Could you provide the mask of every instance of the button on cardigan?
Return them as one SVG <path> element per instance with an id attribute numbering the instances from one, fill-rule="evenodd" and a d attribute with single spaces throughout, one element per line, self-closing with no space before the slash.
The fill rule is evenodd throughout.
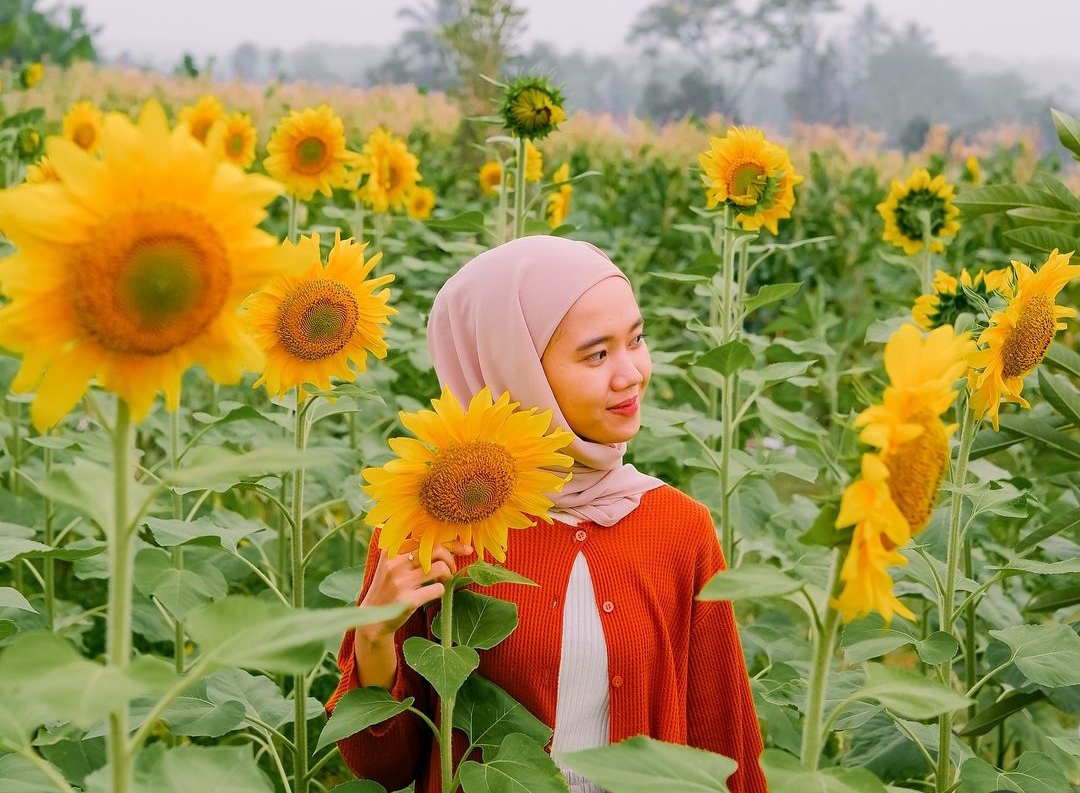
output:
<path id="1" fill-rule="evenodd" d="M 557 522 L 509 532 L 506 566 L 539 584 L 535 587 L 502 583 L 479 591 L 517 603 L 520 624 L 506 641 L 480 654 L 479 673 L 498 684 L 547 725 L 554 726 L 562 639 L 563 602 L 574 560 L 579 552 L 586 557 L 598 604 L 611 603 L 614 608 L 599 611 L 607 648 L 611 743 L 637 735 L 703 748 L 735 759 L 739 766 L 727 782 L 732 793 L 766 793 L 765 779 L 757 763 L 763 746 L 730 601 L 699 602 L 693 598 L 724 563 L 708 509 L 671 486 L 645 492 L 637 509 L 609 528 L 586 522 L 576 527 Z M 360 778 L 371 778 L 393 791 L 416 781 L 416 793 L 438 793 L 438 748 L 427 726 L 416 715 L 407 712 L 339 741 L 342 757 Z M 435 605 L 415 612 L 397 633 L 398 671 L 391 693 L 396 698 L 415 697 L 415 706 L 434 718 L 437 699 L 425 681 L 404 663 L 400 644 L 411 635 L 429 636 Z M 352 631 L 343 638 L 338 660 L 342 678 L 327 707 L 330 712 L 343 694 L 358 686 Z M 361 600 L 370 583 L 379 551 L 373 539 Z M 454 735 L 455 764 L 467 745 L 462 735 Z M 585 530 L 587 541 L 576 539 Z"/>

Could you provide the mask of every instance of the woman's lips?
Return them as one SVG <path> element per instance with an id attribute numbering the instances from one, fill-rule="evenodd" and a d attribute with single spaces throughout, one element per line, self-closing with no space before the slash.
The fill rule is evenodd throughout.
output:
<path id="1" fill-rule="evenodd" d="M 637 396 L 633 398 L 608 408 L 609 411 L 622 415 L 628 416 L 636 414 L 639 408 L 639 400 Z"/>

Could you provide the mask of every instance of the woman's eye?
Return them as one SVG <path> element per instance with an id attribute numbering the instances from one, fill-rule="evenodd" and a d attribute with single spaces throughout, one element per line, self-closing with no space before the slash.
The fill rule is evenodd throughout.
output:
<path id="1" fill-rule="evenodd" d="M 647 335 L 643 332 L 635 336 L 632 342 L 635 346 L 642 344 L 645 340 L 646 336 Z"/>
<path id="2" fill-rule="evenodd" d="M 601 361 L 606 358 L 607 354 L 606 350 L 600 350 L 590 355 L 585 358 L 586 361 L 597 362 Z"/>

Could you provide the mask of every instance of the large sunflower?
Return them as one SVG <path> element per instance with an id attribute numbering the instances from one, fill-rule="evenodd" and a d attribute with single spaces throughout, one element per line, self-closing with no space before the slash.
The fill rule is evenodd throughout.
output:
<path id="1" fill-rule="evenodd" d="M 1080 265 L 1069 265 L 1072 253 L 1060 254 L 1055 248 L 1037 272 L 1022 262 L 1011 261 L 1016 275 L 1015 293 L 1004 310 L 992 315 L 989 326 L 978 337 L 980 349 L 972 359 L 973 371 L 969 376 L 970 408 L 981 418 L 989 415 L 996 431 L 999 425 L 999 407 L 1002 399 L 1029 408 L 1029 404 L 1021 395 L 1025 377 L 1034 371 L 1044 356 L 1057 331 L 1066 327 L 1059 319 L 1077 316 L 1076 308 L 1055 305 L 1056 295 L 1071 279 L 1080 275 Z"/>
<path id="2" fill-rule="evenodd" d="M 201 142 L 205 142 L 208 134 L 213 125 L 225 117 L 225 108 L 219 99 L 213 95 L 204 95 L 197 100 L 195 104 L 182 107 L 179 114 L 179 120 L 186 125 L 193 136 Z"/>
<path id="3" fill-rule="evenodd" d="M 728 203 L 739 212 L 734 219 L 747 230 L 758 230 L 763 226 L 774 234 L 778 233 L 778 220 L 789 217 L 795 201 L 793 187 L 803 181 L 803 177 L 796 174 L 785 149 L 767 140 L 759 128 L 735 126 L 729 129 L 724 137 L 711 137 L 710 150 L 699 155 L 699 162 L 703 171 L 703 180 L 707 188 L 707 207 L 713 208 L 722 203 Z"/>
<path id="4" fill-rule="evenodd" d="M 397 457 L 380 468 L 367 468 L 362 472 L 368 483 L 361 488 L 376 501 L 365 519 L 372 526 L 382 525 L 378 547 L 396 555 L 407 539 L 417 542 L 419 559 L 425 571 L 430 570 L 433 546 L 459 539 L 475 548 L 479 559 L 487 552 L 504 562 L 509 528 L 528 528 L 539 519 L 551 522 L 547 512 L 554 503 L 547 494 L 560 491 L 571 475 L 551 471 L 569 468 L 573 459 L 558 452 L 572 441 L 572 434 L 559 428 L 548 433 L 552 411 L 523 410 L 504 393 L 495 402 L 486 387 L 472 399 L 466 412 L 448 388 L 432 404 L 434 410 L 399 414 L 402 422 L 417 438 L 394 438 L 389 442 Z"/>
<path id="5" fill-rule="evenodd" d="M 249 115 L 241 112 L 236 112 L 228 115 L 214 124 L 207 136 L 206 145 L 212 151 L 243 170 L 249 169 L 255 159 L 258 140 L 258 135 Z"/>
<path id="6" fill-rule="evenodd" d="M 885 222 L 883 240 L 903 249 L 905 254 L 912 255 L 924 248 L 924 216 L 929 220 L 930 250 L 936 253 L 944 250 L 946 237 L 953 237 L 960 228 L 958 220 L 959 210 L 953 203 L 953 186 L 946 181 L 942 174 L 931 178 L 927 169 L 916 168 L 907 181 L 892 180 L 888 197 L 876 207 Z"/>
<path id="7" fill-rule="evenodd" d="M 100 109 L 92 101 L 82 101 L 73 105 L 63 117 L 62 122 L 62 133 L 64 137 L 72 141 L 83 149 L 90 153 L 95 153 L 99 145 L 104 117 Z"/>
<path id="8" fill-rule="evenodd" d="M 308 108 L 302 111 L 293 111 L 279 123 L 267 145 L 268 156 L 264 161 L 267 172 L 285 185 L 286 192 L 302 200 L 310 200 L 317 191 L 329 197 L 335 187 L 346 187 L 351 180 L 350 167 L 359 161 L 358 155 L 346 149 L 346 139 L 343 122 L 328 105 L 323 104 L 316 108 Z"/>
<path id="9" fill-rule="evenodd" d="M 323 266 L 318 233 L 292 244 L 286 241 L 281 248 L 286 271 L 263 290 L 248 297 L 244 304 L 244 322 L 266 356 L 266 366 L 255 386 L 265 385 L 271 395 L 280 396 L 292 388 L 310 383 L 323 390 L 329 390 L 331 376 L 351 382 L 357 373 L 350 365 L 363 372 L 368 352 L 382 359 L 387 353 L 383 326 L 396 311 L 387 304 L 391 290 L 379 288 L 393 280 L 393 274 L 367 278 L 383 255 L 379 252 L 365 261 L 363 254 L 366 246 L 351 239 L 336 241 Z"/>
<path id="10" fill-rule="evenodd" d="M 360 173 L 367 178 L 357 192 L 358 197 L 376 212 L 384 212 L 405 207 L 407 197 L 421 179 L 418 158 L 408 151 L 405 141 L 382 127 L 375 129 L 364 144 L 361 155 Z"/>
<path id="11" fill-rule="evenodd" d="M 1012 296 L 1011 276 L 1011 268 L 1002 268 L 991 271 L 977 271 L 973 278 L 966 268 L 961 270 L 959 279 L 940 269 L 936 271 L 932 284 L 932 292 L 916 298 L 912 311 L 912 319 L 922 328 L 928 331 L 946 325 L 954 325 L 962 313 L 978 315 L 983 309 L 968 293 L 974 293 L 978 301 L 988 302 L 996 294 L 1007 299 Z"/>
<path id="12" fill-rule="evenodd" d="M 260 287 L 277 269 L 276 240 L 256 227 L 265 215 L 263 207 L 281 191 L 274 181 L 220 165 L 182 129 L 170 131 L 163 108 L 153 100 L 143 106 L 137 124 L 118 112 L 105 116 L 101 161 L 62 137 L 49 138 L 49 158 L 61 181 L 0 192 L 0 226 L 17 247 L 16 253 L 0 261 L 0 287 L 11 301 L 0 310 L 0 345 L 23 356 L 12 390 L 37 392 L 30 412 L 35 426 L 42 430 L 56 423 L 79 401 L 92 378 L 127 401 L 137 421 L 147 413 L 157 392 L 164 391 L 169 409 L 178 408 L 181 374 L 192 365 L 201 364 L 217 382 L 235 383 L 243 370 L 258 367 L 260 354 L 240 328 L 237 308 L 244 297 Z"/>

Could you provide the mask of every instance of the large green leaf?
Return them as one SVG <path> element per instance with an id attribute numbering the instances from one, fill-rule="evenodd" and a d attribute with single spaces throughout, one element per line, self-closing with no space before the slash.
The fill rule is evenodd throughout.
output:
<path id="1" fill-rule="evenodd" d="M 1024 611 L 1035 612 L 1050 612 L 1080 604 L 1080 585 L 1073 585 L 1058 589 L 1048 590 L 1032 598 L 1024 607 Z"/>
<path id="2" fill-rule="evenodd" d="M 878 777 L 868 770 L 836 767 L 813 771 L 807 770 L 796 757 L 779 749 L 769 748 L 762 753 L 760 763 L 765 773 L 770 793 L 886 793 L 886 787 Z"/>
<path id="3" fill-rule="evenodd" d="M 1080 354 L 1064 344 L 1051 344 L 1044 357 L 1043 363 L 1077 377 L 1080 377 Z"/>
<path id="4" fill-rule="evenodd" d="M 186 620 L 188 635 L 199 645 L 203 657 L 207 659 L 212 667 L 230 667 L 253 668 L 275 673 L 298 674 L 307 672 L 322 660 L 326 640 L 357 626 L 387 621 L 400 615 L 404 607 L 399 605 L 373 607 L 294 610 L 279 602 L 243 596 L 229 596 L 191 613 Z"/>
<path id="5" fill-rule="evenodd" d="M 612 745 L 560 755 L 560 759 L 573 770 L 605 789 L 616 790 L 620 793 L 654 793 L 659 790 L 668 793 L 711 793 L 728 790 L 726 779 L 737 769 L 737 762 L 727 757 L 692 747 L 667 743 L 643 736 L 637 736 Z"/>
<path id="6" fill-rule="evenodd" d="M 0 755 L 0 789 L 6 793 L 56 793 L 57 788 L 45 773 L 24 757 L 14 754 Z"/>
<path id="7" fill-rule="evenodd" d="M 754 295 L 745 299 L 744 308 L 747 313 L 751 312 L 765 305 L 783 300 L 796 294 L 802 286 L 802 282 L 787 282 L 789 283 L 766 284 Z"/>
<path id="8" fill-rule="evenodd" d="M 471 742 L 481 747 L 486 758 L 497 750 L 507 736 L 513 733 L 525 734 L 541 745 L 547 745 L 553 731 L 497 685 L 480 675 L 469 676 L 459 691 L 453 715 L 454 727 L 466 733 Z"/>
<path id="9" fill-rule="evenodd" d="M 1010 230 L 1003 233 L 1003 237 L 1008 241 L 1022 248 L 1045 254 L 1055 249 L 1069 251 L 1080 249 L 1080 239 L 1055 229 L 1040 227 L 1024 227 Z"/>
<path id="10" fill-rule="evenodd" d="M 337 458 L 327 449 L 308 449 L 301 452 L 290 445 L 268 444 L 251 451 L 238 453 L 226 447 L 207 445 L 199 446 L 186 457 L 183 468 L 163 471 L 162 475 L 167 484 L 175 486 L 179 491 L 200 490 L 227 491 L 239 482 L 248 479 L 291 471 L 302 467 L 311 470 L 334 464 Z"/>
<path id="11" fill-rule="evenodd" d="M 164 547 L 170 547 L 196 542 L 221 547 L 235 554 L 240 541 L 262 530 L 262 526 L 253 521 L 234 521 L 222 526 L 224 522 L 216 511 L 212 515 L 201 517 L 192 521 L 150 518 L 145 519 L 144 523 L 153 535 L 157 544 Z"/>
<path id="12" fill-rule="evenodd" d="M 543 747 L 525 735 L 516 733 L 506 736 L 494 758 L 483 764 L 466 760 L 460 767 L 460 782 L 465 793 L 568 793 L 569 789 L 562 773 Z"/>
<path id="13" fill-rule="evenodd" d="M 1051 116 L 1061 144 L 1072 152 L 1075 158 L 1080 159 L 1080 122 L 1065 112 L 1051 108 Z"/>
<path id="14" fill-rule="evenodd" d="M 144 595 L 156 597 L 175 619 L 183 620 L 188 614 L 214 600 L 218 600 L 227 594 L 228 584 L 219 568 L 208 563 L 193 565 L 189 562 L 183 569 L 175 568 L 170 555 L 158 548 L 144 548 L 137 553 L 135 563 L 135 585 Z"/>
<path id="15" fill-rule="evenodd" d="M 414 700 L 411 696 L 403 701 L 395 700 L 388 690 L 377 687 L 365 687 L 347 692 L 338 702 L 331 717 L 322 730 L 315 751 L 406 711 L 412 704 Z"/>
<path id="16" fill-rule="evenodd" d="M 479 665 L 479 657 L 475 650 L 470 647 L 453 647 L 447 648 L 421 637 L 414 636 L 406 639 L 402 648 L 407 663 L 431 683 L 441 698 L 446 698 L 455 694 L 465 680 Z"/>
<path id="17" fill-rule="evenodd" d="M 1026 692 L 1014 690 L 1005 693 L 1000 699 L 989 706 L 979 711 L 967 721 L 958 734 L 962 736 L 981 735 L 988 732 L 1011 715 L 1026 708 L 1033 703 L 1046 699 L 1046 693 L 1040 689 Z"/>
<path id="18" fill-rule="evenodd" d="M 365 780 L 353 779 L 336 786 L 329 790 L 328 793 L 387 793 L 385 788 L 378 783 L 371 780 Z"/>
<path id="19" fill-rule="evenodd" d="M 966 707 L 971 704 L 971 700 L 943 685 L 922 675 L 899 668 L 877 663 L 867 663 L 865 684 L 853 693 L 858 699 L 877 702 L 901 717 L 919 720 L 929 718 Z"/>
<path id="20" fill-rule="evenodd" d="M 1080 459 L 1080 441 L 1060 431 L 1052 424 L 1042 417 L 1027 415 L 1003 415 L 999 417 L 1000 426 L 1011 431 L 1025 435 L 1054 449 L 1068 456 Z"/>
<path id="21" fill-rule="evenodd" d="M 427 227 L 443 231 L 465 232 L 473 234 L 485 234 L 484 215 L 480 210 L 469 210 L 450 218 L 430 218 L 423 222 Z"/>
<path id="22" fill-rule="evenodd" d="M 216 704 L 204 698 L 189 696 L 182 696 L 173 701 L 163 715 L 163 719 L 170 727 L 173 734 L 196 737 L 219 737 L 239 728 L 244 724 L 245 710 L 243 703 L 236 701 L 232 701 Z"/>
<path id="23" fill-rule="evenodd" d="M 220 705 L 229 702 L 241 702 L 245 707 L 245 717 L 255 720 L 276 729 L 295 720 L 295 708 L 291 699 L 286 699 L 281 690 L 274 682 L 264 675 L 251 673 L 244 670 L 231 668 L 218 671 L 204 679 L 206 697 L 210 702 Z"/>
<path id="24" fill-rule="evenodd" d="M 803 582 L 792 578 L 775 566 L 766 564 L 745 564 L 733 569 L 720 571 L 707 582 L 697 597 L 701 600 L 734 600 L 784 596 L 798 590 L 803 586 Z"/>
<path id="25" fill-rule="evenodd" d="M 813 445 L 825 434 L 825 429 L 807 414 L 786 410 L 771 400 L 763 397 L 759 397 L 755 402 L 755 406 L 762 421 L 773 431 L 792 442 L 798 442 Z"/>
<path id="26" fill-rule="evenodd" d="M 475 649 L 490 649 L 505 639 L 516 627 L 518 620 L 516 604 L 486 595 L 460 589 L 453 594 L 452 629 L 452 637 L 455 644 L 471 647 Z M 441 638 L 439 631 L 441 620 L 435 620 L 432 627 L 437 638 Z"/>
<path id="27" fill-rule="evenodd" d="M 733 340 L 707 351 L 691 365 L 696 368 L 703 368 L 718 372 L 722 375 L 728 376 L 754 363 L 755 357 L 749 346 L 741 340 Z"/>
<path id="28" fill-rule="evenodd" d="M 1022 554 L 1051 537 L 1063 532 L 1071 535 L 1077 527 L 1080 527 L 1080 506 L 1058 514 L 1041 526 L 1030 532 L 1020 539 L 1014 550 L 1018 554 Z"/>
<path id="29" fill-rule="evenodd" d="M 1080 637 L 1069 625 L 1019 625 L 997 630 L 990 630 L 991 635 L 1008 645 L 1013 651 L 1012 660 L 1018 669 L 1031 681 L 1043 686 L 1056 687 L 1080 685 Z"/>
<path id="30" fill-rule="evenodd" d="M 1040 368 L 1038 374 L 1040 392 L 1057 412 L 1074 426 L 1080 427 L 1080 393 L 1077 389 L 1068 379 L 1061 375 L 1050 374 Z"/>
<path id="31" fill-rule="evenodd" d="M 142 751 L 136 758 L 134 776 L 134 793 L 253 793 L 273 793 L 274 788 L 260 770 L 253 757 L 251 744 L 236 746 L 207 746 L 186 745 L 166 750 L 164 743 L 155 743 Z M 108 793 L 112 787 L 111 768 L 105 767 L 86 778 L 88 793 Z"/>
<path id="32" fill-rule="evenodd" d="M 36 612 L 27 599 L 18 590 L 11 587 L 0 587 L 0 609 L 7 608 L 11 608 L 33 612 Z"/>
<path id="33" fill-rule="evenodd" d="M 960 770 L 960 785 L 956 793 L 994 793 L 998 791 L 1015 791 L 1019 793 L 1074 793 L 1074 788 L 1068 783 L 1063 772 L 1050 756 L 1037 752 L 1029 751 L 1023 753 L 1015 769 L 1007 772 L 999 770 L 980 758 L 971 758 L 964 762 Z"/>
<path id="34" fill-rule="evenodd" d="M 477 560 L 469 564 L 467 568 L 459 573 L 455 580 L 455 586 L 473 583 L 479 586 L 489 586 L 500 583 L 513 583 L 534 586 L 538 586 L 535 582 L 501 565 L 492 564 L 481 560 Z"/>
<path id="35" fill-rule="evenodd" d="M 103 498 L 103 494 L 111 494 L 114 486 L 114 475 L 111 469 L 78 457 L 72 464 L 53 469 L 38 486 L 43 495 L 55 502 L 66 505 L 87 516 L 111 539 L 115 521 L 115 506 L 112 496 Z M 151 488 L 131 481 L 127 489 L 129 515 L 135 515 L 140 505 L 147 500 Z"/>
<path id="36" fill-rule="evenodd" d="M 1004 212 L 1012 208 L 1024 206 L 1068 209 L 1056 197 L 1044 190 L 1033 187 L 1027 187 L 1019 185 L 993 185 L 964 191 L 954 198 L 954 204 L 961 209 L 962 214 L 968 217 L 997 212 Z"/>

